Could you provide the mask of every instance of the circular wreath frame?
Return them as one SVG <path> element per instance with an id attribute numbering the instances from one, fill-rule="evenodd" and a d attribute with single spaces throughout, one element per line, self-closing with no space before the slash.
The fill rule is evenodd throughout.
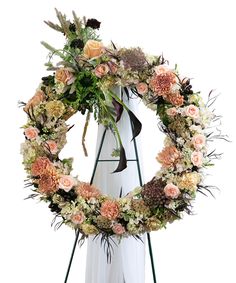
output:
<path id="1" fill-rule="evenodd" d="M 184 212 L 191 214 L 193 201 L 197 192 L 204 194 L 215 187 L 203 185 L 203 169 L 212 165 L 212 159 L 219 157 L 214 151 L 208 153 L 207 143 L 217 136 L 209 130 L 209 124 L 220 118 L 208 109 L 215 99 L 210 94 L 206 105 L 198 92 L 194 92 L 189 79 L 179 75 L 177 68 L 171 70 L 163 56 L 151 56 L 144 54 L 140 48 L 118 48 L 113 44 L 109 47 L 104 47 L 95 30 L 100 28 L 100 22 L 94 19 L 81 20 L 73 12 L 73 21 L 67 20 L 65 16 L 56 10 L 60 25 L 46 22 L 50 27 L 64 34 L 66 38 L 66 43 L 60 51 L 45 42 L 41 43 L 50 50 L 50 59 L 46 65 L 53 73 L 43 78 L 34 96 L 26 103 L 22 103 L 29 119 L 24 126 L 25 141 L 22 145 L 23 163 L 28 174 L 26 186 L 30 186 L 34 192 L 28 197 L 37 197 L 49 204 L 51 210 L 60 221 L 55 225 L 58 229 L 63 223 L 79 231 L 85 236 L 96 235 L 124 237 L 133 236 L 163 228 L 169 223 L 182 218 Z M 150 182 L 136 188 L 126 196 L 116 199 L 103 194 L 94 185 L 83 182 L 72 176 L 72 158 L 60 159 L 59 154 L 66 143 L 66 134 L 71 128 L 66 122 L 70 117 L 78 112 L 87 115 L 83 138 L 83 147 L 86 155 L 85 136 L 90 116 L 93 112 L 95 120 L 114 132 L 118 146 L 112 154 L 121 158 L 115 173 L 124 170 L 126 166 L 125 150 L 117 126 L 123 111 L 127 111 L 132 122 L 134 138 L 140 133 L 142 124 L 135 115 L 112 90 L 114 86 L 120 86 L 126 96 L 132 95 L 143 101 L 146 106 L 154 110 L 159 120 L 159 127 L 166 135 L 164 149 L 156 156 L 162 167 Z M 51 59 L 56 55 L 62 60 L 54 66 Z"/>

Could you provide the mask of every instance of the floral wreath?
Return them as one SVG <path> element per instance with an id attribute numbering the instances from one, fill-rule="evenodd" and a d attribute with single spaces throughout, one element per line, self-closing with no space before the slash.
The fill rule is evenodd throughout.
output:
<path id="1" fill-rule="evenodd" d="M 27 123 L 23 126 L 25 141 L 22 145 L 23 163 L 28 175 L 26 186 L 30 186 L 33 191 L 29 198 L 37 197 L 48 204 L 55 217 L 61 218 L 56 227 L 66 224 L 82 233 L 83 237 L 90 235 L 101 235 L 108 237 L 115 235 L 121 237 L 134 236 L 163 228 L 169 223 L 182 218 L 184 211 L 191 215 L 193 202 L 197 192 L 205 194 L 215 187 L 203 185 L 203 169 L 213 165 L 212 160 L 220 156 L 213 151 L 208 154 L 207 143 L 220 136 L 209 130 L 209 124 L 220 119 L 209 108 L 216 98 L 209 95 L 206 105 L 198 92 L 194 92 L 189 79 L 179 75 L 178 70 L 169 68 L 166 60 L 161 56 L 148 56 L 139 48 L 117 48 L 113 42 L 109 48 L 103 45 L 96 32 L 101 23 L 95 19 L 79 19 L 73 11 L 73 22 L 66 19 L 65 15 L 56 10 L 60 25 L 48 21 L 46 24 L 66 37 L 66 42 L 63 49 L 56 49 L 44 42 L 41 43 L 50 50 L 49 61 L 46 65 L 51 74 L 42 78 L 41 82 L 34 96 L 26 103 L 21 103 L 28 117 Z M 112 154 L 121 158 L 115 173 L 126 168 L 126 155 L 117 126 L 123 111 L 127 111 L 131 120 L 134 138 L 140 133 L 142 124 L 135 115 L 113 91 L 114 86 L 121 86 L 124 95 L 132 96 L 143 101 L 145 105 L 155 112 L 159 120 L 159 127 L 166 135 L 163 150 L 155 157 L 161 164 L 161 169 L 148 183 L 136 188 L 124 197 L 115 199 L 103 194 L 94 185 L 81 181 L 71 175 L 72 167 L 72 158 L 60 159 L 59 154 L 66 143 L 66 134 L 72 127 L 66 124 L 67 120 L 78 111 L 87 115 L 83 138 L 83 147 L 86 155 L 85 136 L 91 112 L 96 121 L 111 129 L 117 141 L 118 146 Z M 54 55 L 60 56 L 60 61 L 55 65 L 50 61 Z"/>

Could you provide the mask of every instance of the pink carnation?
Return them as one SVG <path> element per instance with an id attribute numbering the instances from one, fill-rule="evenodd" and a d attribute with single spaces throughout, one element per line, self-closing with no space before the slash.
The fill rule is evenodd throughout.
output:
<path id="1" fill-rule="evenodd" d="M 124 234 L 125 233 L 125 229 L 121 224 L 117 223 L 113 225 L 112 229 L 115 234 L 120 235 Z"/>
<path id="2" fill-rule="evenodd" d="M 50 169 L 54 168 L 54 167 L 51 161 L 46 157 L 38 157 L 34 163 L 32 164 L 31 168 L 31 172 L 33 176 L 39 176 L 45 174 L 45 172 L 49 171 Z"/>
<path id="3" fill-rule="evenodd" d="M 102 204 L 100 212 L 102 216 L 109 219 L 110 220 L 114 220 L 118 217 L 119 213 L 119 204 L 115 201 L 111 200 L 107 200 L 103 203 Z"/>
<path id="4" fill-rule="evenodd" d="M 71 190 L 71 189 L 75 184 L 75 179 L 69 175 L 62 175 L 59 180 L 59 187 L 62 189 L 67 192 Z"/>
<path id="5" fill-rule="evenodd" d="M 150 87 L 153 91 L 155 95 L 166 97 L 168 94 L 172 93 L 173 85 L 176 84 L 177 80 L 176 75 L 172 72 L 171 71 L 167 72 L 158 74 L 155 73 L 152 77 L 149 84 Z"/>
<path id="6" fill-rule="evenodd" d="M 38 136 L 39 130 L 37 128 L 33 127 L 28 127 L 30 128 L 26 128 L 24 132 L 25 135 L 27 139 L 31 140 L 35 140 Z"/>
<path id="7" fill-rule="evenodd" d="M 148 91 L 148 87 L 146 83 L 142 82 L 138 83 L 136 86 L 137 92 L 141 95 L 143 95 L 147 93 Z"/>
<path id="8" fill-rule="evenodd" d="M 190 117 L 195 119 L 199 117 L 199 108 L 192 104 L 188 106 L 185 108 L 185 114 Z"/>
<path id="9" fill-rule="evenodd" d="M 166 196 L 171 198 L 174 199 L 178 198 L 179 194 L 180 196 L 180 191 L 178 187 L 171 183 L 169 184 L 167 184 L 164 189 L 165 194 Z"/>
<path id="10" fill-rule="evenodd" d="M 194 166 L 201 167 L 202 165 L 203 160 L 203 156 L 202 152 L 196 151 L 194 151 L 191 155 L 191 162 L 192 162 Z"/>
<path id="11" fill-rule="evenodd" d="M 52 140 L 47 140 L 45 143 L 45 148 L 52 154 L 56 154 L 58 151 L 58 147 L 56 142 Z"/>
<path id="12" fill-rule="evenodd" d="M 85 218 L 85 216 L 83 212 L 79 212 L 71 216 L 71 220 L 74 224 L 79 225 L 77 224 L 82 224 L 84 222 Z"/>
<path id="13" fill-rule="evenodd" d="M 77 194 L 86 199 L 94 198 L 98 198 L 101 194 L 99 190 L 94 186 L 89 184 L 89 183 L 82 182 L 78 185 L 80 186 L 77 186 L 76 190 Z"/>
<path id="14" fill-rule="evenodd" d="M 55 170 L 51 170 L 45 174 L 41 175 L 38 183 L 39 187 L 39 192 L 45 194 L 50 194 L 56 192 L 58 189 L 58 178 L 57 173 Z"/>
<path id="15" fill-rule="evenodd" d="M 202 134 L 197 134 L 193 136 L 192 139 L 192 143 L 195 149 L 198 150 L 202 149 L 205 145 L 206 141 L 206 137 Z"/>

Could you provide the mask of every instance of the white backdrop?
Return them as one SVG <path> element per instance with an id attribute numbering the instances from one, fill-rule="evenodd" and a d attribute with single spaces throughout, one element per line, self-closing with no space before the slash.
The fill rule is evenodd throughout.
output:
<path id="1" fill-rule="evenodd" d="M 47 51 L 39 44 L 40 40 L 45 40 L 57 47 L 61 47 L 64 39 L 58 34 L 44 25 L 42 20 L 55 19 L 54 6 L 68 14 L 74 9 L 80 16 L 95 17 L 102 22 L 101 35 L 106 44 L 111 39 L 122 46 L 142 46 L 147 52 L 157 54 L 163 53 L 173 66 L 177 62 L 181 73 L 194 78 L 193 83 L 195 89 L 202 90 L 205 98 L 212 87 L 222 94 L 216 105 L 218 113 L 223 115 L 223 128 L 230 136 L 233 143 L 217 143 L 218 151 L 225 153 L 223 158 L 211 172 L 212 176 L 207 179 L 208 183 L 218 185 L 222 191 L 216 194 L 216 199 L 199 196 L 196 201 L 195 208 L 196 215 L 170 225 L 167 230 L 152 233 L 153 245 L 157 274 L 159 283 L 179 282 L 184 283 L 212 282 L 217 283 L 225 282 L 232 283 L 236 282 L 235 267 L 236 256 L 235 233 L 235 145 L 236 134 L 235 129 L 235 75 L 236 57 L 235 30 L 236 22 L 234 4 L 233 0 L 206 1 L 174 0 L 160 1 L 156 0 L 134 1 L 121 0 L 114 2 L 104 0 L 96 1 L 45 1 L 8 0 L 0 3 L 1 51 L 0 69 L 1 75 L 1 107 L 0 111 L 1 133 L 0 159 L 1 163 L 1 200 L 0 204 L 1 220 L 1 234 L 0 249 L 1 265 L 0 282 L 7 283 L 19 282 L 30 283 L 63 282 L 74 238 L 73 232 L 65 226 L 55 233 L 50 226 L 52 216 L 49 210 L 42 204 L 37 204 L 31 200 L 23 201 L 29 192 L 23 188 L 24 173 L 19 152 L 19 144 L 24 139 L 19 128 L 25 121 L 26 117 L 17 107 L 17 100 L 25 101 L 32 96 L 41 78 L 45 73 L 43 64 L 46 60 Z M 75 156 L 74 171 L 84 180 L 89 180 L 92 171 L 96 137 L 96 126 L 94 122 L 90 127 L 87 139 L 90 156 L 86 159 L 83 155 L 80 144 L 82 126 L 85 118 L 79 115 L 73 118 L 76 126 L 69 134 L 69 144 L 62 153 L 66 156 Z M 148 181 L 158 169 L 155 159 L 156 154 L 161 148 L 162 135 L 157 131 L 155 136 L 147 127 L 155 124 L 153 113 L 143 108 L 143 150 L 145 173 L 144 180 Z M 70 278 L 69 283 L 84 282 L 86 246 L 77 250 Z M 147 264 L 146 283 L 152 283 L 150 265 Z"/>

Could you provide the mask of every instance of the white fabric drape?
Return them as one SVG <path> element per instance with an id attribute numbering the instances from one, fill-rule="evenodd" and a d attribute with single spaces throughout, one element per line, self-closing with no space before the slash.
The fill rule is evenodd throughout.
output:
<path id="1" fill-rule="evenodd" d="M 114 251 L 111 263 L 107 263 L 106 254 L 101 246 L 99 238 L 94 241 L 91 236 L 88 241 L 86 271 L 86 283 L 144 283 L 145 279 L 145 246 L 142 242 L 138 241 L 131 237 L 124 239 L 114 247 Z M 128 166 L 123 172 L 111 174 L 119 163 L 113 161 L 111 162 L 99 162 L 93 183 L 105 193 L 114 197 L 118 197 L 122 188 L 123 195 L 125 195 L 139 185 L 139 181 L 137 169 L 137 163 L 133 161 L 128 162 Z M 132 134 L 129 117 L 125 110 L 118 124 L 123 144 L 126 150 L 127 159 L 135 159 L 134 143 L 131 142 Z M 112 151 L 116 146 L 114 137 L 110 130 L 107 130 L 100 157 L 100 159 L 114 159 L 111 155 Z M 133 99 L 127 100 L 124 96 L 124 101 L 134 113 L 138 116 L 138 107 L 137 102 Z M 101 141 L 102 135 L 104 131 L 104 127 L 99 124 L 97 140 L 97 152 Z M 139 139 L 137 138 L 137 143 L 139 147 Z"/>

